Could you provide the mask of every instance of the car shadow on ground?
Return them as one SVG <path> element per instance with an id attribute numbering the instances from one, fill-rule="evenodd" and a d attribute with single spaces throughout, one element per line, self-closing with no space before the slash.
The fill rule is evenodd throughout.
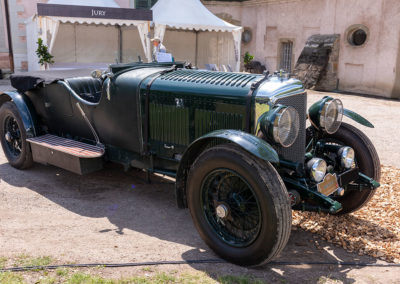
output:
<path id="1" fill-rule="evenodd" d="M 114 234 L 123 235 L 127 229 L 139 232 L 160 239 L 185 245 L 192 248 L 182 253 L 182 259 L 187 260 L 217 259 L 218 258 L 204 243 L 193 226 L 189 211 L 178 209 L 175 200 L 173 182 L 153 175 L 151 184 L 146 183 L 145 172 L 134 170 L 125 173 L 118 165 L 107 164 L 106 169 L 86 176 L 79 176 L 57 168 L 37 165 L 27 171 L 20 171 L 12 168 L 7 164 L 0 164 L 0 176 L 3 181 L 15 187 L 24 187 L 37 193 L 68 210 L 81 216 L 96 218 L 107 218 L 111 224 L 109 228 L 100 229 L 97 234 Z M 349 253 L 326 242 L 319 241 L 319 246 L 325 249 L 318 249 L 314 241 L 314 236 L 310 233 L 293 228 L 291 237 L 287 246 L 275 262 L 258 269 L 243 268 L 229 263 L 215 264 L 190 264 L 194 269 L 207 272 L 211 276 L 226 274 L 246 274 L 272 282 L 295 281 L 301 280 L 316 282 L 322 277 L 329 277 L 350 283 L 355 282 L 348 274 L 350 267 L 334 265 L 311 264 L 310 262 L 327 262 L 334 263 L 338 261 L 351 262 L 376 263 L 376 259 Z"/>

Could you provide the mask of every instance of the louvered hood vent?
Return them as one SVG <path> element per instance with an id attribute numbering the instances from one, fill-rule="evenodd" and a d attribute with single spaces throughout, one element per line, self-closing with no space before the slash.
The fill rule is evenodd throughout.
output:
<path id="1" fill-rule="evenodd" d="M 255 80 L 259 75 L 245 74 L 232 73 L 222 72 L 204 71 L 190 70 L 177 70 L 177 71 L 165 74 L 159 78 L 162 80 L 169 81 L 184 82 L 202 84 L 214 85 L 236 87 L 245 87 L 251 82 Z"/>

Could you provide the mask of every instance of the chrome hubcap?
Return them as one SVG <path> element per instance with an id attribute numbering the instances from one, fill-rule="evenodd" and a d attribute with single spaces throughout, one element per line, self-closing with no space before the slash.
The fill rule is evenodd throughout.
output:
<path id="1" fill-rule="evenodd" d="M 5 134 L 5 138 L 8 143 L 11 143 L 12 141 L 12 137 L 10 132 L 8 132 Z"/>
<path id="2" fill-rule="evenodd" d="M 216 213 L 219 218 L 226 218 L 228 215 L 228 210 L 227 206 L 223 205 L 225 204 L 221 204 L 216 207 Z"/>

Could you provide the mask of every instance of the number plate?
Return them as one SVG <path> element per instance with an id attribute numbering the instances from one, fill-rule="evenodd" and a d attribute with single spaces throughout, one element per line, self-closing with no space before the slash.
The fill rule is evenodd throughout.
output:
<path id="1" fill-rule="evenodd" d="M 333 174 L 333 175 L 329 173 L 330 174 L 327 174 L 322 182 L 317 185 L 318 191 L 323 194 L 327 196 L 328 196 L 335 192 L 339 187 L 336 174 Z"/>

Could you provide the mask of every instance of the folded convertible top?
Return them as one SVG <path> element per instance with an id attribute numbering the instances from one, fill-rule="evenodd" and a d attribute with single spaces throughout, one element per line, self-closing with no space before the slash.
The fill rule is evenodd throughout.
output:
<path id="1" fill-rule="evenodd" d="M 14 88 L 21 92 L 23 92 L 47 85 L 58 81 L 70 78 L 79 77 L 86 77 L 91 75 L 92 69 L 69 69 L 67 70 L 52 70 L 29 72 L 22 72 L 14 74 L 10 76 L 11 84 Z"/>

